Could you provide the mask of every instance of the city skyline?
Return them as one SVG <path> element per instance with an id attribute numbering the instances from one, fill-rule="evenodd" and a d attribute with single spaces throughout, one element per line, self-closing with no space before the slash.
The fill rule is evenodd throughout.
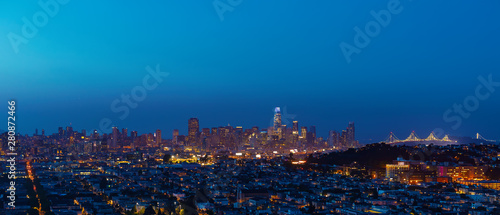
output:
<path id="1" fill-rule="evenodd" d="M 298 124 L 299 121 L 295 120 L 291 121 L 286 120 L 284 121 L 288 123 L 282 123 L 280 107 L 274 107 L 273 125 L 261 127 L 255 125 L 246 127 L 249 128 L 257 127 L 263 130 L 272 129 L 276 130 L 280 130 L 283 125 L 286 129 L 286 126 L 294 131 L 298 132 L 297 134 L 301 137 L 303 132 L 299 129 Z M 204 126 L 200 126 L 198 117 L 193 117 L 188 119 L 187 124 L 187 128 L 185 133 L 180 133 L 178 128 L 172 130 L 172 139 L 176 136 L 174 133 L 183 135 L 187 137 L 193 137 L 204 129 L 211 129 L 224 127 L 229 126 L 236 128 L 239 127 L 246 128 L 239 125 L 221 125 L 208 127 Z M 56 133 L 55 131 L 51 134 L 61 134 L 63 131 L 72 133 L 74 131 L 76 132 L 81 131 L 84 137 L 87 134 L 92 135 L 95 131 L 99 134 L 107 134 L 116 135 L 117 132 L 123 135 L 123 133 L 128 134 L 128 127 L 111 126 L 111 132 L 103 132 L 97 129 L 87 129 L 83 128 L 75 131 L 71 123 L 67 126 L 59 126 Z M 349 122 L 347 129 L 345 129 L 349 131 L 350 140 L 354 140 L 354 122 Z M 41 133 L 39 134 L 39 128 L 36 128 L 33 135 L 41 135 L 49 134 L 49 136 L 51 132 L 44 128 L 40 128 Z M 156 129 L 156 132 L 145 131 L 147 132 L 137 133 L 138 134 L 150 134 L 152 133 L 161 135 L 161 129 Z M 306 133 L 308 127 L 316 129 L 316 125 L 309 125 L 303 126 L 303 125 L 299 127 L 306 128 Z M 130 131 L 133 132 L 138 132 L 137 128 Z M 23 134 L 19 133 L 22 135 L 30 135 L 27 133 Z M 323 137 L 322 135 L 318 135 L 318 137 Z M 328 133 L 325 137 L 329 137 Z M 120 129 L 123 131 L 120 133 Z"/>
<path id="2" fill-rule="evenodd" d="M 422 138 L 416 135 L 416 131 L 411 131 L 406 139 L 400 139 L 395 136 L 394 132 L 390 132 L 386 139 L 363 144 L 367 144 L 385 142 L 385 143 L 412 142 L 431 142 L 434 140 L 438 141 L 452 142 L 449 138 L 449 134 L 440 134 L 439 136 L 433 131 L 430 132 L 428 137 L 422 136 Z M 194 119 L 199 120 L 196 118 L 190 118 L 187 124 L 188 126 L 185 133 L 180 133 L 178 129 L 173 129 L 172 132 L 166 132 L 168 135 L 161 136 L 161 129 L 158 129 L 154 132 L 148 131 L 140 133 L 136 130 L 131 130 L 130 137 L 134 136 L 150 134 L 155 135 L 155 139 L 158 140 L 157 134 L 159 134 L 160 139 L 164 140 L 168 139 L 173 140 L 179 135 L 188 137 L 197 133 L 203 133 L 203 130 L 206 129 L 213 132 L 213 129 L 227 127 L 223 125 L 212 127 L 198 127 L 198 132 L 191 133 L 189 130 L 190 120 Z M 45 129 L 35 129 L 35 132 L 31 135 L 27 133 L 19 135 L 38 136 L 48 136 L 60 134 L 62 129 L 66 131 L 69 127 L 73 132 L 74 127 L 70 126 L 59 126 L 58 128 L 59 132 L 47 133 Z M 495 142 L 500 140 L 490 139 L 483 137 L 480 133 L 477 133 L 473 136 L 454 136 L 454 138 L 471 138 L 479 140 L 484 140 L 490 142 Z M 301 126 L 295 131 L 295 125 L 298 125 L 298 121 L 293 121 L 291 129 L 300 137 L 303 133 L 307 132 L 307 126 Z M 338 135 L 342 134 L 335 130 L 329 130 L 328 135 L 321 135 L 317 136 L 327 139 L 333 135 Z M 250 126 L 246 127 L 235 125 L 230 125 L 226 125 L 235 128 L 253 128 L 255 127 L 263 129 L 269 129 L 275 126 L 268 127 Z M 86 132 L 91 132 L 87 134 L 92 135 L 92 132 L 97 130 L 93 129 L 89 130 L 85 129 L 74 130 L 80 133 L 87 137 Z M 128 137 L 128 128 L 121 128 L 122 130 L 121 135 L 125 134 L 125 137 Z M 114 127 L 119 131 L 120 127 L 113 126 L 111 131 L 115 131 Z M 105 134 L 113 134 L 113 132 L 109 133 L 99 133 L 100 135 Z M 349 122 L 349 125 L 353 124 L 355 122 Z M 173 137 L 171 138 L 162 138 L 160 137 Z M 349 131 L 349 127 L 345 131 Z"/>
<path id="3" fill-rule="evenodd" d="M 276 107 L 272 109 L 274 114 L 272 118 L 272 123 L 268 126 L 260 126 L 254 125 L 248 126 L 236 125 L 228 123 L 227 126 L 248 128 L 255 127 L 262 129 L 272 128 L 277 129 L 282 125 L 287 126 L 290 128 L 295 128 L 297 122 L 296 115 L 292 114 L 286 113 L 286 106 L 285 109 L 285 119 L 282 124 L 281 107 Z M 199 119 L 195 117 L 188 118 L 187 126 L 179 126 L 172 129 L 164 137 L 170 137 L 174 138 L 173 132 L 177 132 L 177 135 L 183 135 L 191 138 L 202 129 L 210 129 L 224 127 L 227 125 L 205 126 L 200 126 Z M 115 132 L 115 128 L 124 130 L 126 132 L 129 127 L 123 127 L 114 125 L 110 125 L 110 132 L 104 132 L 96 128 L 87 129 L 85 128 L 80 128 L 80 131 L 91 132 L 96 131 L 101 134 L 112 134 Z M 449 134 L 439 127 L 429 132 L 431 136 L 439 139 L 443 138 L 448 139 Z M 373 141 L 364 139 L 367 142 L 359 141 L 363 144 L 367 144 L 387 141 L 388 139 L 399 140 L 395 135 L 395 132 L 390 131 L 388 137 L 384 139 L 378 139 L 380 140 L 373 139 Z M 151 131 L 130 127 L 134 129 L 130 131 L 140 134 L 155 134 L 155 139 L 157 133 L 160 131 L 161 136 L 161 130 L 166 131 L 158 128 Z M 69 125 L 63 126 L 58 126 L 57 132 L 52 132 L 51 129 L 41 128 L 39 130 L 46 134 L 56 134 L 61 132 L 61 129 L 73 128 L 71 122 Z M 331 133 L 339 128 L 329 128 L 326 134 L 322 133 L 316 136 L 327 139 L 333 135 L 339 137 L 342 132 Z M 411 135 L 416 135 L 414 130 L 412 130 L 409 137 L 405 140 L 407 141 L 412 138 L 418 138 Z M 456 137 L 473 137 L 479 135 L 479 131 L 470 136 L 465 135 L 459 136 L 453 136 Z M 303 125 L 301 129 L 296 129 L 300 136 L 302 136 Z M 38 134 L 39 128 L 36 128 L 34 133 L 32 135 Z M 306 125 L 306 132 L 308 126 L 312 126 L 316 129 L 315 125 Z M 19 133 L 23 135 L 31 135 L 28 133 Z M 350 132 L 348 125 L 347 132 Z M 482 139 L 487 140 L 483 137 L 481 136 Z M 354 122 L 349 122 L 350 124 Z"/>

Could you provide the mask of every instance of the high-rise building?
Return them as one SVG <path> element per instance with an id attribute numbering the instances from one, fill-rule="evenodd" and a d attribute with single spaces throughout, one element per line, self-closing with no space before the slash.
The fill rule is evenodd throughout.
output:
<path id="1" fill-rule="evenodd" d="M 99 138 L 99 134 L 95 128 L 92 134 L 92 138 L 95 139 Z"/>
<path id="2" fill-rule="evenodd" d="M 112 130 L 112 142 L 111 146 L 112 148 L 117 147 L 117 144 L 119 132 L 117 127 L 113 127 Z"/>
<path id="3" fill-rule="evenodd" d="M 292 143 L 294 143 L 294 145 L 297 141 L 298 143 L 299 136 L 299 132 L 298 121 L 293 121 L 292 128 Z"/>
<path id="4" fill-rule="evenodd" d="M 310 126 L 309 131 L 311 134 L 313 139 L 315 140 L 316 138 L 316 127 L 314 126 Z"/>
<path id="5" fill-rule="evenodd" d="M 341 133 L 339 140 L 341 147 L 348 147 L 348 143 L 347 132 L 346 130 L 343 130 Z"/>
<path id="6" fill-rule="evenodd" d="M 304 140 L 306 139 L 307 133 L 307 127 L 306 126 L 302 126 L 301 129 L 301 134 L 300 138 Z"/>
<path id="7" fill-rule="evenodd" d="M 71 136 L 73 136 L 73 128 L 71 126 L 67 126 L 66 129 L 66 135 Z"/>
<path id="8" fill-rule="evenodd" d="M 309 128 L 309 132 L 307 132 L 306 140 L 309 146 L 314 146 L 316 142 L 316 127 L 314 126 L 310 126 Z"/>
<path id="9" fill-rule="evenodd" d="M 294 135 L 298 135 L 299 134 L 298 125 L 298 121 L 293 121 L 292 130 Z"/>
<path id="10" fill-rule="evenodd" d="M 207 137 L 205 136 L 210 136 L 210 128 L 202 128 L 202 136 Z"/>
<path id="11" fill-rule="evenodd" d="M 82 129 L 82 136 L 86 137 L 86 130 L 84 129 Z"/>
<path id="12" fill-rule="evenodd" d="M 123 128 L 122 131 L 122 137 L 120 137 L 124 140 L 127 138 L 128 134 L 128 129 L 127 128 Z"/>
<path id="13" fill-rule="evenodd" d="M 211 130 L 211 134 L 212 136 L 217 135 L 217 127 L 212 127 Z"/>
<path id="14" fill-rule="evenodd" d="M 58 129 L 58 133 L 60 137 L 64 136 L 64 132 L 65 133 L 62 127 L 59 127 Z"/>
<path id="15" fill-rule="evenodd" d="M 177 141 L 179 134 L 179 130 L 178 129 L 174 129 L 173 131 L 172 138 L 173 143 L 177 143 Z"/>
<path id="16" fill-rule="evenodd" d="M 194 144 L 196 141 L 196 137 L 199 132 L 199 120 L 196 118 L 190 118 L 188 121 L 188 139 L 189 143 L 190 143 Z"/>
<path id="17" fill-rule="evenodd" d="M 138 134 L 138 132 L 136 131 L 131 131 L 131 137 L 133 141 L 135 138 L 137 138 Z"/>
<path id="18" fill-rule="evenodd" d="M 328 146 L 331 147 L 337 147 L 338 143 L 338 133 L 336 131 L 332 130 L 331 131 L 330 129 L 329 134 L 327 142 L 328 140 Z"/>
<path id="19" fill-rule="evenodd" d="M 157 129 L 155 134 L 156 140 L 156 146 L 159 146 L 160 145 L 162 141 L 161 130 L 159 129 Z"/>
<path id="20" fill-rule="evenodd" d="M 155 134 L 149 133 L 146 135 L 146 142 L 148 146 L 153 146 L 155 142 Z"/>
<path id="21" fill-rule="evenodd" d="M 255 133 L 260 133 L 259 128 L 257 126 L 253 126 L 255 127 L 252 127 L 252 131 Z"/>
<path id="22" fill-rule="evenodd" d="M 281 129 L 282 122 L 281 119 L 280 107 L 276 107 L 274 111 L 275 112 L 274 117 L 274 132 L 276 132 L 280 129 Z"/>
<path id="23" fill-rule="evenodd" d="M 346 128 L 347 134 L 347 144 L 349 145 L 353 145 L 355 141 L 355 133 L 354 122 L 349 122 L 347 129 Z"/>
<path id="24" fill-rule="evenodd" d="M 45 132 L 43 128 L 42 130 L 42 134 L 40 135 L 45 136 Z"/>

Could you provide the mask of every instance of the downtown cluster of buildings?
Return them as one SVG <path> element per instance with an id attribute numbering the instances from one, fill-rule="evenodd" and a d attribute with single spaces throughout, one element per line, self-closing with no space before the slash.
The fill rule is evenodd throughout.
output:
<path id="1" fill-rule="evenodd" d="M 70 126 L 58 128 L 58 133 L 46 136 L 43 129 L 40 136 L 37 129 L 32 137 L 34 141 L 33 154 L 56 153 L 62 156 L 69 153 L 84 153 L 89 154 L 102 151 L 119 152 L 133 151 L 137 148 L 151 147 L 155 148 L 160 147 L 175 148 L 190 153 L 197 153 L 197 155 L 223 153 L 231 155 L 237 154 L 248 155 L 264 155 L 287 154 L 291 152 L 304 154 L 308 152 L 324 150 L 341 150 L 358 147 L 359 143 L 355 139 L 355 130 L 354 123 L 350 122 L 345 130 L 339 132 L 331 130 L 327 138 L 317 137 L 316 126 L 300 127 L 298 121 L 294 121 L 290 127 L 282 123 L 280 108 L 276 106 L 273 121 L 273 125 L 267 128 L 254 127 L 246 129 L 240 126 L 224 126 L 208 128 L 200 128 L 200 124 L 197 118 L 188 119 L 188 130 L 187 135 L 180 134 L 178 129 L 174 129 L 172 133 L 172 139 L 162 139 L 162 131 L 158 129 L 153 133 L 138 135 L 137 131 L 129 131 L 125 128 L 112 127 L 111 133 L 100 134 L 95 130 L 88 134 L 86 130 L 76 131 Z"/>
<path id="2" fill-rule="evenodd" d="M 273 125 L 267 128 L 261 129 L 255 126 L 249 129 L 244 129 L 240 126 L 226 126 L 207 128 L 200 128 L 199 121 L 196 117 L 188 120 L 188 135 L 179 135 L 179 130 L 174 130 L 172 142 L 175 145 L 181 145 L 198 152 L 215 152 L 219 151 L 242 152 L 252 152 L 269 153 L 277 151 L 279 153 L 287 153 L 291 150 L 302 151 L 311 151 L 329 148 L 338 150 L 356 147 L 360 145 L 355 139 L 355 131 L 353 121 L 343 132 L 330 131 L 327 139 L 317 136 L 316 130 L 316 126 L 310 126 L 309 128 L 305 126 L 299 127 L 298 121 L 293 121 L 291 126 L 282 123 L 280 107 L 276 107 L 274 112 Z"/>

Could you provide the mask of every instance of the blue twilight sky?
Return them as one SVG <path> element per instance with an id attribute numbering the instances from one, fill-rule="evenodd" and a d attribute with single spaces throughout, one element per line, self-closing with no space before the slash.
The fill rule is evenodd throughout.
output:
<path id="1" fill-rule="evenodd" d="M 452 135 L 472 136 L 477 132 L 490 139 L 500 139 L 500 86 L 493 86 L 494 93 L 483 87 L 480 93 L 489 97 L 481 100 L 474 96 L 482 75 L 486 80 L 491 73 L 493 82 L 500 81 L 500 2 L 496 1 L 335 1 L 323 0 L 311 1 L 283 0 L 267 1 L 241 0 L 241 4 L 232 6 L 227 0 L 204 1 L 108 1 L 87 0 L 68 3 L 48 6 L 50 15 L 35 1 L 1 1 L 0 6 L 0 101 L 17 100 L 17 124 L 19 132 L 33 134 L 36 128 L 52 133 L 70 124 L 76 129 L 98 129 L 100 120 L 107 117 L 116 126 L 145 133 L 161 129 L 165 138 L 170 138 L 172 129 L 178 129 L 185 134 L 187 130 L 187 120 L 192 117 L 200 118 L 200 127 L 212 127 L 224 125 L 269 127 L 275 106 L 287 107 L 289 121 L 298 120 L 300 126 L 316 125 L 318 136 L 327 136 L 329 130 L 343 130 L 351 120 L 356 123 L 357 138 L 364 143 L 382 140 L 392 131 L 400 138 L 405 138 L 413 130 L 424 137 L 437 127 Z M 149 73 L 145 68 L 157 66 L 169 75 L 155 89 L 148 91 L 146 97 L 122 120 L 122 112 L 114 112 L 110 107 L 114 100 L 131 93 Z M 339 46 L 343 42 L 355 47 L 356 26 L 364 32 L 367 25 L 372 37 L 352 55 L 349 64 Z M 462 104 L 469 101 L 470 115 L 467 119 L 452 111 L 447 122 L 442 116 L 454 103 Z M 370 12 L 382 13 L 390 8 L 394 13 L 384 26 L 371 25 L 375 19 Z M 37 32 L 32 32 L 22 18 L 38 24 Z M 13 37 L 17 43 L 17 54 L 13 46 Z M 453 128 L 460 118 L 462 123 Z M 213 3 L 218 4 L 220 15 Z M 126 107 L 120 102 L 116 107 Z"/>

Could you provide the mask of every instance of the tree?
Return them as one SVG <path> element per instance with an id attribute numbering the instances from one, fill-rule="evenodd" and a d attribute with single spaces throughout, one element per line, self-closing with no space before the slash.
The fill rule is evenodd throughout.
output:
<path id="1" fill-rule="evenodd" d="M 153 205 L 149 205 L 145 210 L 144 215 L 155 215 L 156 213 L 152 206 Z"/>
<path id="2" fill-rule="evenodd" d="M 165 164 L 166 163 L 170 163 L 171 155 L 169 154 L 165 154 L 163 157 L 163 163 Z"/>

